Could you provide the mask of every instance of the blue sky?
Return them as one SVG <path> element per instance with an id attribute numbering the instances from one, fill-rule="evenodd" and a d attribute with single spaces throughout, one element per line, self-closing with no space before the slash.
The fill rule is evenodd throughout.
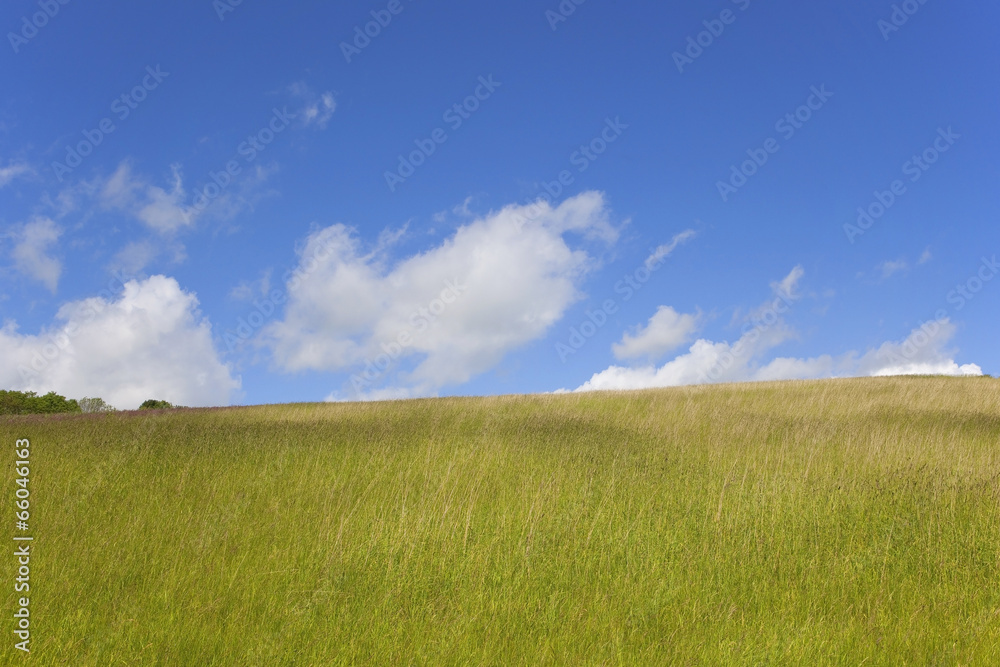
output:
<path id="1" fill-rule="evenodd" d="M 149 398 L 204 405 L 644 387 L 707 382 L 906 373 L 1000 374 L 996 343 L 998 225 L 997 6 L 969 1 L 809 3 L 716 0 L 671 7 L 652 2 L 432 3 L 415 0 L 361 3 L 196 1 L 122 4 L 11 0 L 1 10 L 0 90 L 0 386 L 104 398 L 123 409 Z"/>

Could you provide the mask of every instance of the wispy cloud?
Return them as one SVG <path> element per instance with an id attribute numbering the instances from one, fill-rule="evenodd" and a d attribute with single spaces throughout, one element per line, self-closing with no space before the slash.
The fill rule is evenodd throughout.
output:
<path id="1" fill-rule="evenodd" d="M 775 294 L 786 299 L 797 299 L 796 287 L 805 273 L 804 268 L 800 265 L 796 265 L 787 276 L 780 281 L 772 282 L 770 285 Z"/>
<path id="2" fill-rule="evenodd" d="M 881 263 L 876 267 L 880 274 L 880 278 L 884 280 L 889 278 L 895 274 L 906 271 L 909 267 L 908 263 L 903 259 L 889 261 L 888 260 Z"/>
<path id="3" fill-rule="evenodd" d="M 25 163 L 16 163 L 12 162 L 5 167 L 0 167 L 0 188 L 4 187 L 18 177 L 22 175 L 33 173 L 31 168 Z"/>
<path id="4" fill-rule="evenodd" d="M 126 161 L 121 163 L 113 175 L 103 182 L 99 190 L 99 200 L 105 207 L 120 210 L 131 215 L 151 229 L 162 234 L 169 235 L 194 225 L 199 212 L 195 207 L 186 204 L 187 197 L 184 187 L 180 165 L 172 165 L 170 184 L 165 188 L 150 183 L 144 179 L 134 175 L 130 164 Z"/>
<path id="5" fill-rule="evenodd" d="M 16 269 L 25 275 L 44 284 L 51 292 L 55 293 L 62 270 L 61 262 L 49 254 L 51 246 L 57 242 L 63 231 L 52 219 L 39 217 L 15 229 L 12 235 L 15 243 L 11 254 L 14 260 Z"/>
<path id="6" fill-rule="evenodd" d="M 329 91 L 317 94 L 303 81 L 292 83 L 288 88 L 288 92 L 301 101 L 304 105 L 297 115 L 303 127 L 314 125 L 323 130 L 336 111 L 337 105 L 333 93 Z"/>
<path id="7" fill-rule="evenodd" d="M 689 229 L 676 234 L 669 243 L 663 244 L 657 247 L 649 257 L 645 261 L 646 268 L 651 270 L 655 266 L 661 261 L 667 257 L 681 244 L 695 237 L 697 234 L 694 230 Z"/>

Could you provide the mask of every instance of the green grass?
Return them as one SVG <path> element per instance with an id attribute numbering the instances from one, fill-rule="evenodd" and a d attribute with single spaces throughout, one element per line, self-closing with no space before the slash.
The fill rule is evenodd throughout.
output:
<path id="1" fill-rule="evenodd" d="M 13 499 L 13 440 L 29 436 L 32 443 L 32 653 L 27 658 L 12 648 L 14 592 L 5 597 L 5 664 L 141 665 L 519 664 L 1000 665 L 1000 381 L 990 379 L 890 378 L 699 387 L 625 393 L 426 400 L 369 404 L 314 404 L 168 412 L 0 419 L 4 457 L 2 497 Z M 14 558 L 2 567 L 13 582 Z"/>

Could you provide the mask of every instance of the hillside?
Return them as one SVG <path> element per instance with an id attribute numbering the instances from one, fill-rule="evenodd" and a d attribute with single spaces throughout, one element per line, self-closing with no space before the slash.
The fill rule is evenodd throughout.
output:
<path id="1" fill-rule="evenodd" d="M 36 664 L 310 665 L 339 664 L 1000 664 L 1000 381 L 988 378 L 884 378 L 692 387 L 641 392 L 441 399 L 359 404 L 312 404 L 0 419 L 4 460 L 3 497 L 14 501 L 14 440 L 31 440 L 31 656 Z M 3 661 L 24 662 L 8 634 Z M 8 585 L 5 610 L 13 610 L 18 597 Z M 4 568 L 13 579 L 14 558 Z"/>

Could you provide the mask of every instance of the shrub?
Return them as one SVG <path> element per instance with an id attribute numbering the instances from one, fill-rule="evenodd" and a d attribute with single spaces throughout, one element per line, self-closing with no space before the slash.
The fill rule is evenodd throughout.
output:
<path id="1" fill-rule="evenodd" d="M 170 403 L 164 400 L 148 399 L 141 404 L 139 410 L 153 409 L 172 409 L 174 406 Z"/>
<path id="2" fill-rule="evenodd" d="M 83 398 L 78 402 L 83 413 L 91 413 L 112 412 L 117 411 L 115 407 L 105 402 L 102 398 L 96 397 L 92 398 Z"/>

